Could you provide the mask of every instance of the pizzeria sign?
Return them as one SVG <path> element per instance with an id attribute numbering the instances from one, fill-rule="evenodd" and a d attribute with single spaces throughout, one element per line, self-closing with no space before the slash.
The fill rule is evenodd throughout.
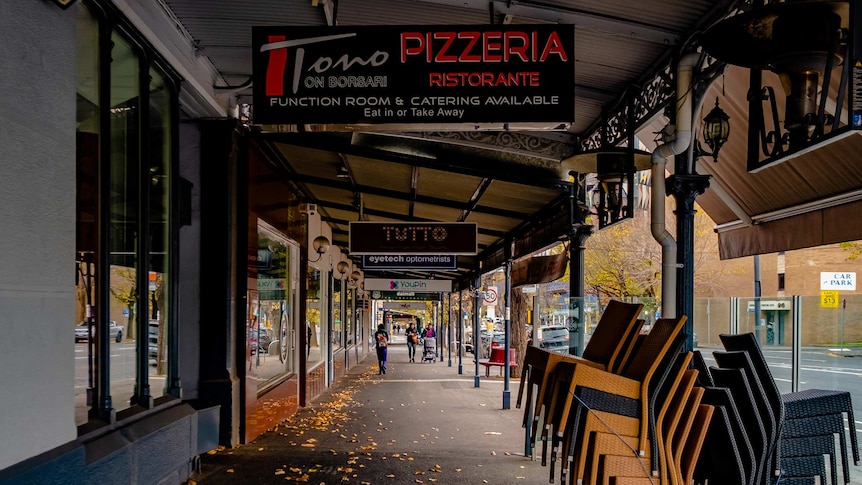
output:
<path id="1" fill-rule="evenodd" d="M 317 27 L 254 27 L 252 31 L 254 119 L 257 124 L 367 123 L 571 122 L 574 115 L 574 25 L 458 25 Z"/>

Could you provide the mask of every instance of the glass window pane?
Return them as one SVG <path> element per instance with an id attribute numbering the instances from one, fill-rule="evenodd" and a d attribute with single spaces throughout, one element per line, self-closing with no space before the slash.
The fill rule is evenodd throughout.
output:
<path id="1" fill-rule="evenodd" d="M 333 291 L 331 305 L 332 313 L 331 317 L 332 325 L 331 344 L 334 351 L 343 347 L 342 322 L 342 297 L 343 293 L 342 288 L 345 286 L 342 280 L 335 279 L 333 282 Z"/>
<path id="2" fill-rule="evenodd" d="M 325 273 L 309 265 L 306 276 L 307 299 L 306 304 L 306 337 L 308 344 L 306 351 L 307 368 L 311 369 L 316 364 L 322 361 L 325 341 L 324 334 L 325 329 L 324 320 L 326 316 L 324 311 L 325 293 L 325 286 L 321 280 Z"/>
<path id="3" fill-rule="evenodd" d="M 111 152 L 110 156 L 111 170 L 109 211 L 110 215 L 110 276 L 109 287 L 112 300 L 110 304 L 110 392 L 115 408 L 120 409 L 127 407 L 134 392 L 136 364 L 136 342 L 135 313 L 146 309 L 139 309 L 136 304 L 138 197 L 140 184 L 139 101 L 139 58 L 129 43 L 115 32 L 112 36 L 113 43 L 111 71 Z"/>
<path id="4" fill-rule="evenodd" d="M 171 92 L 162 75 L 152 67 L 149 72 L 150 81 L 149 92 L 149 172 L 150 180 L 144 184 L 150 189 L 149 227 L 150 243 L 148 303 L 149 320 L 148 341 L 149 377 L 150 392 L 153 397 L 158 397 L 166 393 L 166 382 L 168 355 L 168 307 L 172 302 L 168 301 L 169 235 L 170 194 L 171 152 L 172 143 L 171 136 Z"/>
<path id="5" fill-rule="evenodd" d="M 298 250 L 285 236 L 266 223 L 259 221 L 257 227 L 258 255 L 256 273 L 251 273 L 248 292 L 249 314 L 247 321 L 247 346 L 248 376 L 258 390 L 278 380 L 282 376 L 295 372 L 298 337 L 295 314 L 296 310 L 297 285 L 292 281 L 291 274 L 297 258 Z"/>
<path id="6" fill-rule="evenodd" d="M 85 321 L 91 318 L 95 295 L 94 265 L 96 248 L 98 193 L 99 139 L 100 131 L 99 102 L 99 24 L 87 8 L 78 8 L 77 29 L 77 158 L 76 189 L 76 304 L 72 323 L 75 327 L 75 353 L 74 362 L 75 374 L 74 397 L 76 426 L 87 422 L 87 414 L 95 387 L 95 349 L 89 328 Z"/>

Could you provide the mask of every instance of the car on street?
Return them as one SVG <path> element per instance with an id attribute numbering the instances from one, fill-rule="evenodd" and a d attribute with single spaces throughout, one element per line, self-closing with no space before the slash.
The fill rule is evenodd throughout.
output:
<path id="1" fill-rule="evenodd" d="M 86 321 L 81 321 L 75 328 L 75 342 L 83 341 L 87 341 L 91 334 L 95 337 L 95 328 L 88 328 Z M 109 336 L 110 340 L 113 340 L 118 343 L 123 340 L 124 332 L 124 327 L 116 323 L 118 322 L 111 320 L 109 328 Z"/>
<path id="2" fill-rule="evenodd" d="M 565 326 L 546 326 L 541 328 L 541 336 L 537 339 L 538 345 L 540 348 L 552 350 L 561 350 L 569 348 L 569 329 Z"/>

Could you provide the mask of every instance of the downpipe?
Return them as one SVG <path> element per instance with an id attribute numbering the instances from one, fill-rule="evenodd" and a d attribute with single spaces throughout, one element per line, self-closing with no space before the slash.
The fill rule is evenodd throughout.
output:
<path id="1" fill-rule="evenodd" d="M 651 231 L 654 238 L 662 247 L 662 305 L 661 309 L 663 318 L 676 318 L 677 254 L 677 243 L 666 227 L 665 194 L 666 190 L 665 169 L 667 158 L 683 153 L 692 143 L 692 106 L 693 88 L 692 84 L 693 70 L 700 60 L 699 54 L 691 53 L 682 57 L 679 62 L 677 75 L 676 128 L 674 139 L 659 146 L 652 152 L 651 176 L 652 180 L 651 203 Z"/>

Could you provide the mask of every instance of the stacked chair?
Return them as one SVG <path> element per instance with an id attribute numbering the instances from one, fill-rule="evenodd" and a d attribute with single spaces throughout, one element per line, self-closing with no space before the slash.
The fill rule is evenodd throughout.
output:
<path id="1" fill-rule="evenodd" d="M 695 472 L 695 482 L 786 485 L 816 483 L 838 484 L 836 451 L 834 435 L 838 433 L 845 484 L 850 482 L 844 419 L 846 415 L 849 425 L 854 462 L 860 462 L 849 392 L 816 389 L 780 394 L 754 334 L 719 335 L 726 350 L 713 352 L 717 366 L 707 368 L 700 354 L 695 352 L 693 367 L 699 370 L 699 382 L 706 390 L 704 401 L 716 405 L 716 419 L 706 435 L 711 444 Z"/>
<path id="2" fill-rule="evenodd" d="M 536 434 L 542 415 L 546 415 L 542 438 L 542 466 L 547 465 L 548 426 L 553 420 L 549 416 L 554 414 L 559 415 L 562 408 L 571 406 L 571 401 L 560 403 L 560 397 L 564 402 L 566 398 L 555 391 L 552 379 L 559 364 L 564 362 L 570 367 L 579 364 L 618 372 L 623 363 L 628 360 L 643 323 L 638 317 L 642 309 L 642 305 L 611 300 L 608 304 L 580 358 L 573 356 L 551 352 L 532 346 L 528 347 L 522 363 L 522 374 L 515 407 L 520 408 L 525 401 L 525 408 L 523 426 L 527 429 L 525 449 L 529 455 L 533 457 Z"/>
<path id="3" fill-rule="evenodd" d="M 693 353 L 681 353 L 685 317 L 672 319 L 659 319 L 646 336 L 633 335 L 617 330 L 616 341 L 624 341 L 625 346 L 618 353 L 629 357 L 604 366 L 586 365 L 580 361 L 558 360 L 551 372 L 545 367 L 542 378 L 547 379 L 542 396 L 529 393 L 527 399 L 545 408 L 545 433 L 553 437 L 553 453 L 551 461 L 551 482 L 555 481 L 553 466 L 559 454 L 562 459 L 560 483 L 664 484 L 691 483 L 714 411 L 714 407 L 701 403 L 705 391 L 696 384 L 698 371 L 689 368 Z M 521 389 L 541 386 L 538 377 L 525 376 Z M 606 311 L 595 331 L 611 321 Z M 537 357 L 535 369 L 539 369 L 548 360 Z M 524 426 L 530 426 L 525 414 Z M 532 366 L 525 363 L 524 370 Z"/>

